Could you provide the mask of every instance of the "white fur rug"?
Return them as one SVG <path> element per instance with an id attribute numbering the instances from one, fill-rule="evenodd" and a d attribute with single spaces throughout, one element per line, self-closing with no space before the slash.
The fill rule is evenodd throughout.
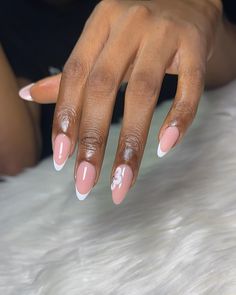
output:
<path id="1" fill-rule="evenodd" d="M 7 178 L 0 185 L 0 295 L 7 295 L 163 295 L 236 295 L 236 81 L 224 88 L 205 94 L 200 105 L 197 119 L 180 146 L 163 159 L 156 158 L 156 135 L 170 103 L 163 104 L 155 114 L 139 179 L 126 200 L 120 207 L 112 204 L 109 186 L 109 178 L 114 152 L 114 145 L 117 141 L 119 126 L 112 126 L 109 144 L 100 182 L 86 201 L 80 203 L 76 198 L 72 179 L 73 171 L 73 159 L 60 174 L 54 172 L 51 159 L 44 161 L 35 169 L 30 169 L 17 178 Z"/>

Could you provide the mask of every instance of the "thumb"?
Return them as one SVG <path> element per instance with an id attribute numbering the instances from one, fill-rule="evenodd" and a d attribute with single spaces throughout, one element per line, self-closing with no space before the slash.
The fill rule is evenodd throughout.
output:
<path id="1" fill-rule="evenodd" d="M 54 76 L 45 78 L 33 84 L 27 86 L 20 90 L 19 94 L 21 98 L 25 100 L 32 101 L 42 104 L 56 103 L 59 92 L 59 88 L 61 79 L 61 74 L 59 74 Z"/>

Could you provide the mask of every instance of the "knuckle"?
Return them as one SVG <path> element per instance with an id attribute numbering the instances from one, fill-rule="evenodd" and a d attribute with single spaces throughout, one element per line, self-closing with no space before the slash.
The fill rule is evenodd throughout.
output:
<path id="1" fill-rule="evenodd" d="M 89 77 L 88 82 L 88 87 L 89 91 L 93 93 L 93 95 L 101 97 L 108 95 L 112 93 L 116 90 L 116 79 L 114 75 L 111 71 L 104 68 L 94 70 Z"/>
<path id="2" fill-rule="evenodd" d="M 129 12 L 131 16 L 140 17 L 148 17 L 150 15 L 151 11 L 148 7 L 149 6 L 147 6 L 143 4 L 137 4 L 135 5 L 134 5 L 129 8 Z"/>
<path id="3" fill-rule="evenodd" d="M 177 29 L 179 33 L 182 37 L 182 34 L 187 36 L 187 40 L 194 40 L 198 41 L 201 40 L 202 33 L 201 29 L 198 25 L 193 22 L 188 22 L 190 21 L 176 19 L 176 18 L 170 15 L 167 15 L 167 16 L 160 17 L 162 18 L 157 22 L 159 23 L 159 27 L 161 27 L 164 32 L 168 33 L 172 32 Z"/>
<path id="4" fill-rule="evenodd" d="M 144 143 L 141 136 L 140 132 L 136 131 L 133 130 L 132 133 L 127 133 L 121 137 L 121 149 L 124 151 L 132 151 L 132 155 L 133 153 L 137 154 L 141 154 L 143 152 L 144 148 Z"/>
<path id="5" fill-rule="evenodd" d="M 104 144 L 104 138 L 98 130 L 92 129 L 87 131 L 86 131 L 85 135 L 84 133 L 80 140 L 80 144 L 84 149 L 95 152 L 100 149 L 101 149 Z"/>
<path id="6" fill-rule="evenodd" d="M 76 109 L 69 105 L 60 105 L 62 106 L 57 106 L 57 108 L 55 114 L 55 121 L 58 126 L 62 129 L 63 132 L 67 132 L 68 130 L 68 128 L 70 128 L 76 125 L 79 119 L 80 113 L 80 111 Z"/>
<path id="7" fill-rule="evenodd" d="M 97 6 L 97 8 L 102 10 L 103 11 L 105 10 L 106 12 L 108 8 L 109 9 L 113 8 L 113 7 L 117 0 L 102 0 Z"/>
<path id="8" fill-rule="evenodd" d="M 130 85 L 128 85 L 127 94 L 129 96 L 134 96 L 137 100 L 141 99 L 143 101 L 145 98 L 145 101 L 153 101 L 153 98 L 155 98 L 157 94 L 157 90 L 159 86 L 157 81 L 153 78 L 153 76 L 147 73 L 143 72 L 144 73 L 139 73 L 134 76 L 130 82 Z"/>
<path id="9" fill-rule="evenodd" d="M 174 31 L 172 30 L 179 26 L 179 23 L 174 19 L 172 18 L 174 17 L 168 16 L 164 16 L 166 17 L 162 17 L 158 22 L 160 28 L 162 28 L 162 31 L 168 33 L 172 31 Z"/>
<path id="10" fill-rule="evenodd" d="M 200 27 L 196 24 L 192 22 L 191 23 L 189 22 L 185 22 L 184 24 L 184 28 L 192 35 L 199 35 L 201 32 Z"/>
<path id="11" fill-rule="evenodd" d="M 74 59 L 69 59 L 65 65 L 63 71 L 63 75 L 68 78 L 75 78 L 82 82 L 83 81 L 85 81 L 87 77 L 89 72 L 88 67 L 85 65 L 86 64 L 79 59 L 72 58 Z"/>
<path id="12" fill-rule="evenodd" d="M 192 41 L 199 43 L 197 44 L 202 44 L 199 42 L 203 42 L 202 34 L 202 30 L 201 29 L 197 24 L 188 22 L 183 22 L 183 25 L 182 25 L 184 29 L 188 39 L 186 40 L 194 40 Z"/>

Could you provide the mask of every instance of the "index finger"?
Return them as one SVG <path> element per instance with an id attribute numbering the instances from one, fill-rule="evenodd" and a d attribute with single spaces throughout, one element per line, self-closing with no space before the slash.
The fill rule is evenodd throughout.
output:
<path id="1" fill-rule="evenodd" d="M 52 140 L 54 153 L 54 162 L 56 170 L 61 170 L 67 159 L 73 152 L 77 142 L 78 134 L 79 124 L 83 102 L 84 91 L 86 82 L 92 67 L 101 51 L 109 35 L 109 26 L 108 19 L 101 15 L 100 9 L 95 9 L 95 10 L 85 27 L 83 32 L 64 68 L 62 75 L 58 99 L 54 116 Z"/>

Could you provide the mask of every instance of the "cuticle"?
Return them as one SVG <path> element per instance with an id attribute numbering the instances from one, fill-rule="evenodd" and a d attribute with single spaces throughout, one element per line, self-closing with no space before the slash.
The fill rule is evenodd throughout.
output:
<path id="1" fill-rule="evenodd" d="M 167 126 L 170 127 L 178 127 L 178 122 L 175 118 L 175 120 L 171 121 L 169 125 Z"/>

